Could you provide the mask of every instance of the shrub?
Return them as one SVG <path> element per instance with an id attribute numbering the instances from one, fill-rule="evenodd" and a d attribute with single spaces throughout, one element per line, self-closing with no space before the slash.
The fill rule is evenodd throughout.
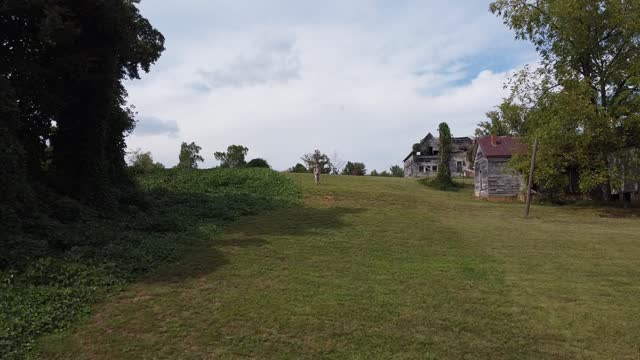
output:
<path id="1" fill-rule="evenodd" d="M 270 168 L 270 166 L 267 161 L 261 158 L 256 158 L 249 161 L 246 166 L 250 168 Z"/>

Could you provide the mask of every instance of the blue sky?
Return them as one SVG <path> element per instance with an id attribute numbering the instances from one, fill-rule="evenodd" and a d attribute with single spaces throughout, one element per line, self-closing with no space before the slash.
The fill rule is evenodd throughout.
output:
<path id="1" fill-rule="evenodd" d="M 472 135 L 476 125 L 506 94 L 503 85 L 509 73 L 537 60 L 534 48 L 516 40 L 500 19 L 488 12 L 489 1 L 337 0 L 316 1 L 284 0 L 143 0 L 140 10 L 165 36 L 167 49 L 158 63 L 143 79 L 127 83 L 129 100 L 136 107 L 138 127 L 127 140 L 130 151 L 139 148 L 153 153 L 155 159 L 169 166 L 176 165 L 180 143 L 194 141 L 203 148 L 204 168 L 216 165 L 213 153 L 235 143 L 250 148 L 249 158 L 264 157 L 279 171 L 295 164 L 303 154 L 318 149 L 341 160 L 364 162 L 369 170 L 382 170 L 401 162 L 413 144 L 430 132 L 435 132 L 439 123 L 446 120 L 455 136 Z"/>

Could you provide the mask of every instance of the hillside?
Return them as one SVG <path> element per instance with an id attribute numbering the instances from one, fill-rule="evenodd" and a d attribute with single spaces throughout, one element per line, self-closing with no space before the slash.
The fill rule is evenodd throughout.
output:
<path id="1" fill-rule="evenodd" d="M 637 358 L 640 335 L 640 309 L 632 299 L 640 298 L 640 218 L 627 212 L 625 218 L 610 210 L 570 207 L 533 206 L 531 219 L 521 218 L 522 204 L 495 203 L 473 200 L 469 189 L 454 193 L 439 192 L 422 187 L 415 180 L 365 177 L 323 177 L 323 185 L 315 187 L 309 174 L 289 176 L 304 189 L 304 205 L 276 209 L 239 219 L 221 233 L 213 232 L 186 258 L 154 273 L 93 308 L 93 315 L 70 332 L 48 338 L 38 345 L 41 358 L 106 359 L 176 358 L 189 359 L 216 358 L 306 359 L 319 358 L 351 359 L 426 358 L 442 359 Z"/>

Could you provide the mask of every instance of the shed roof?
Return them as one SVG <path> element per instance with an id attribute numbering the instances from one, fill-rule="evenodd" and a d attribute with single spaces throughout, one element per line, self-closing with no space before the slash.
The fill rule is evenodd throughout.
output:
<path id="1" fill-rule="evenodd" d="M 486 157 L 510 157 L 518 153 L 527 153 L 527 147 L 521 137 L 501 136 L 496 136 L 496 145 L 492 144 L 491 135 L 477 138 L 478 147 Z"/>

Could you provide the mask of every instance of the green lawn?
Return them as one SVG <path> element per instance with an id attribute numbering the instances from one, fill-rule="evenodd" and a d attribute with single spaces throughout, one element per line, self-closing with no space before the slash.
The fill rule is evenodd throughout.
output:
<path id="1" fill-rule="evenodd" d="M 281 209 L 243 218 L 203 242 L 185 259 L 132 285 L 123 292 L 95 306 L 92 316 L 69 332 L 47 338 L 39 343 L 40 358 L 83 359 L 318 359 L 542 359 L 640 359 L 640 219 L 639 214 L 588 208 L 533 206 L 531 219 L 522 219 L 522 204 L 475 201 L 469 189 L 453 193 L 436 192 L 407 179 L 360 177 L 323 177 L 323 185 L 315 187 L 311 175 L 290 175 L 305 190 L 305 206 Z"/>

